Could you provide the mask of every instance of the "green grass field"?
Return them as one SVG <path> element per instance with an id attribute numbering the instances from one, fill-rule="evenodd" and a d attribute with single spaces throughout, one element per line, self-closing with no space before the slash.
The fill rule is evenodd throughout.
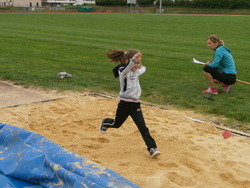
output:
<path id="1" fill-rule="evenodd" d="M 12 80 L 18 84 L 38 86 L 46 89 L 73 90 L 81 91 L 86 90 L 116 95 L 119 91 L 119 84 L 112 74 L 112 69 L 115 65 L 109 62 L 105 55 L 105 50 L 109 48 L 130 49 L 139 49 L 143 54 L 143 64 L 147 67 L 147 71 L 140 80 L 143 91 L 142 100 L 165 106 L 174 106 L 178 108 L 190 109 L 202 113 L 209 113 L 229 118 L 228 125 L 235 128 L 250 131 L 250 102 L 249 97 L 250 85 L 238 83 L 233 86 L 232 92 L 227 94 L 224 93 L 214 96 L 200 92 L 208 87 L 203 75 L 202 66 L 191 62 L 193 57 L 201 61 L 207 61 L 212 59 L 214 53 L 206 47 L 206 37 L 211 34 L 218 34 L 225 42 L 227 47 L 231 49 L 237 65 L 238 79 L 250 82 L 249 68 L 250 64 L 250 34 L 250 16 L 170 15 L 136 14 L 82 14 L 75 13 L 71 14 L 49 13 L 34 14 L 26 13 L 13 14 L 0 14 L 0 79 L 5 80 Z M 73 75 L 73 78 L 66 80 L 60 80 L 56 78 L 57 72 L 65 71 Z M 207 100 L 212 96 L 216 101 Z"/>

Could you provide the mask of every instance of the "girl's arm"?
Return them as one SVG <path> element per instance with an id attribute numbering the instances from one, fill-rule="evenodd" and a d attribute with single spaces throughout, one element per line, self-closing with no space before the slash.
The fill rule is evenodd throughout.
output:
<path id="1" fill-rule="evenodd" d="M 146 67 L 142 65 L 141 66 L 138 70 L 139 70 L 139 75 L 143 74 L 146 70 Z"/>
<path id="2" fill-rule="evenodd" d="M 129 72 L 138 58 L 141 58 L 142 54 L 141 53 L 137 53 L 132 57 L 134 58 L 131 58 L 128 64 L 125 69 L 121 72 L 121 76 L 126 77 L 126 76 Z"/>
<path id="3" fill-rule="evenodd" d="M 135 60 L 133 58 L 131 59 L 130 60 L 128 64 L 125 69 L 121 72 L 120 71 L 120 76 L 121 78 L 125 78 L 126 76 L 130 71 L 134 64 Z"/>

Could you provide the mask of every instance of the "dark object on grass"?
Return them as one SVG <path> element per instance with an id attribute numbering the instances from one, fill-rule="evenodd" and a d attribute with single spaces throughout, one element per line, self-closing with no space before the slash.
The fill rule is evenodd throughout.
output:
<path id="1" fill-rule="evenodd" d="M 211 101 L 215 101 L 216 100 L 212 97 L 208 97 L 207 99 Z"/>

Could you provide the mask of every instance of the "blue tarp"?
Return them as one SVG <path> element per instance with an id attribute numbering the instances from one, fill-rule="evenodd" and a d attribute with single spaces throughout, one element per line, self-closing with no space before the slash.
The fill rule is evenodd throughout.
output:
<path id="1" fill-rule="evenodd" d="M 56 188 L 83 188 L 81 187 L 99 188 L 103 187 L 108 188 L 140 188 L 138 186 L 116 173 L 88 159 L 69 151 L 55 143 L 38 134 L 16 127 L 0 123 L 0 188 L 41 188 L 45 187 Z"/>

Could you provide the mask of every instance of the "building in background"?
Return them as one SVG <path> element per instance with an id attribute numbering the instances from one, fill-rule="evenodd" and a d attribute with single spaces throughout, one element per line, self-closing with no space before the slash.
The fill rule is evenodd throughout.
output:
<path id="1" fill-rule="evenodd" d="M 47 0 L 45 1 L 47 5 L 58 5 L 56 6 L 61 5 L 93 5 L 95 4 L 95 0 Z"/>
<path id="2" fill-rule="evenodd" d="M 0 6 L 12 6 L 13 4 L 13 0 L 0 0 Z"/>
<path id="3" fill-rule="evenodd" d="M 8 6 L 23 7 L 41 7 L 42 5 L 42 0 L 0 0 L 0 6 Z"/>
<path id="4" fill-rule="evenodd" d="M 95 4 L 95 0 L 74 0 L 76 1 L 75 4 L 78 5 L 85 5 L 86 4 L 91 5 Z"/>
<path id="5" fill-rule="evenodd" d="M 66 5 L 95 5 L 95 0 L 0 0 L 0 6 L 6 6 L 23 7 L 41 7 L 47 5 L 55 6 Z"/>

